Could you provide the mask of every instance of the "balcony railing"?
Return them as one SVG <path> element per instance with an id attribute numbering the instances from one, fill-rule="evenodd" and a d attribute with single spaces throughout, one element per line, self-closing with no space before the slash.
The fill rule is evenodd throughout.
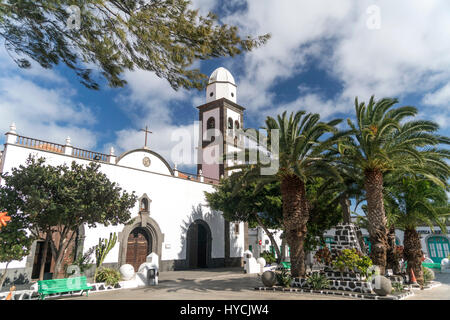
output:
<path id="1" fill-rule="evenodd" d="M 17 144 L 32 148 L 49 151 L 61 153 L 65 152 L 64 151 L 64 145 L 40 140 L 38 139 L 21 136 L 17 136 Z"/>
<path id="2" fill-rule="evenodd" d="M 96 161 L 100 161 L 107 162 L 108 160 L 108 155 L 96 152 L 77 148 L 73 148 L 72 152 L 72 156 L 80 158 L 85 159 Z"/>

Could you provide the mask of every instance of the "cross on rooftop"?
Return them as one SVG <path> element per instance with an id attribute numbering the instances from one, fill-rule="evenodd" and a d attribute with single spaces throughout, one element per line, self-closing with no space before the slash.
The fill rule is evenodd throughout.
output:
<path id="1" fill-rule="evenodd" d="M 145 129 L 141 129 L 139 130 L 145 132 L 145 143 L 144 148 L 147 148 L 147 137 L 148 133 L 154 133 L 148 130 L 148 126 L 146 125 Z"/>

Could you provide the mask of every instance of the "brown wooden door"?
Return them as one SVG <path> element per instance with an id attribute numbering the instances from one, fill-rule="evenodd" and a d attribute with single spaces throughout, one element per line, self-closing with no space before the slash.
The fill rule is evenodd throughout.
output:
<path id="1" fill-rule="evenodd" d="M 136 273 L 142 263 L 146 262 L 146 258 L 150 252 L 150 247 L 148 238 L 145 231 L 140 228 L 135 228 L 130 234 L 128 238 L 126 263 L 133 265 Z"/>

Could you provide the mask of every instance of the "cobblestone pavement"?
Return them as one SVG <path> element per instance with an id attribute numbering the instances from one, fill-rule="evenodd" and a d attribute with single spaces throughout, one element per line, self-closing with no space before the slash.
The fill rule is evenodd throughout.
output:
<path id="1" fill-rule="evenodd" d="M 353 298 L 303 293 L 272 292 L 258 291 L 253 289 L 262 285 L 258 275 L 254 274 L 250 275 L 243 273 L 241 268 L 233 269 L 217 269 L 204 269 L 181 271 L 161 272 L 159 279 L 159 285 L 150 287 L 133 289 L 126 289 L 97 293 L 91 293 L 89 297 L 83 296 L 72 297 L 63 299 L 80 300 L 356 300 Z M 414 290 L 414 296 L 405 298 L 405 300 L 450 300 L 450 274 L 436 273 L 436 281 L 442 282 L 441 286 L 426 290 Z"/>
<path id="2" fill-rule="evenodd" d="M 444 273 L 436 272 L 435 275 L 436 276 L 435 281 L 441 282 L 442 284 L 441 286 L 425 290 L 414 290 L 414 296 L 408 297 L 404 300 L 450 300 L 450 273 Z"/>
<path id="3" fill-rule="evenodd" d="M 197 270 L 166 272 L 161 272 L 159 280 L 159 285 L 150 287 L 135 289 L 125 289 L 99 293 L 92 293 L 88 297 L 84 296 L 72 297 L 65 299 L 98 300 L 355 300 L 351 298 L 347 298 L 312 294 L 307 294 L 276 292 L 261 292 L 253 289 L 262 285 L 258 275 L 253 275 L 244 274 L 241 268 L 238 269 L 219 269 Z"/>

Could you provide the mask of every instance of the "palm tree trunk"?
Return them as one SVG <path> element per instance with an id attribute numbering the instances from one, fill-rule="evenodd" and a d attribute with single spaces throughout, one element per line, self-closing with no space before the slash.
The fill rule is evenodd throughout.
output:
<path id="1" fill-rule="evenodd" d="M 386 264 L 387 242 L 387 221 L 384 208 L 383 197 L 383 175 L 381 171 L 377 169 L 372 170 L 367 170 L 364 172 L 365 176 L 364 187 L 365 185 L 368 212 L 367 214 L 370 239 L 372 245 L 371 254 L 371 258 L 374 264 L 380 268 L 380 273 L 384 276 Z"/>
<path id="2" fill-rule="evenodd" d="M 350 203 L 351 205 L 347 192 L 346 194 L 345 192 L 340 195 L 339 199 L 343 215 L 343 223 L 346 224 L 350 224 L 351 222 L 351 218 Z"/>
<path id="3" fill-rule="evenodd" d="M 284 176 L 281 181 L 281 190 L 283 205 L 283 221 L 286 239 L 287 242 L 290 247 L 291 275 L 294 277 L 304 277 L 306 272 L 305 263 L 304 241 L 305 241 L 307 229 L 307 222 L 309 218 L 309 209 L 306 194 L 305 185 L 301 179 L 293 175 Z"/>
<path id="4" fill-rule="evenodd" d="M 421 259 L 423 255 L 421 248 L 420 236 L 419 235 L 415 228 L 406 228 L 404 236 L 404 255 L 407 262 L 407 274 L 411 277 L 411 269 L 412 269 L 416 278 L 418 284 L 423 285 L 424 281 L 423 277 L 423 273 L 421 263 L 422 263 Z"/>
<path id="5" fill-rule="evenodd" d="M 395 235 L 395 227 L 393 224 L 389 229 L 388 243 L 387 254 L 387 267 L 388 269 L 392 269 L 394 274 L 398 274 L 400 273 L 399 258 L 396 250 Z"/>

